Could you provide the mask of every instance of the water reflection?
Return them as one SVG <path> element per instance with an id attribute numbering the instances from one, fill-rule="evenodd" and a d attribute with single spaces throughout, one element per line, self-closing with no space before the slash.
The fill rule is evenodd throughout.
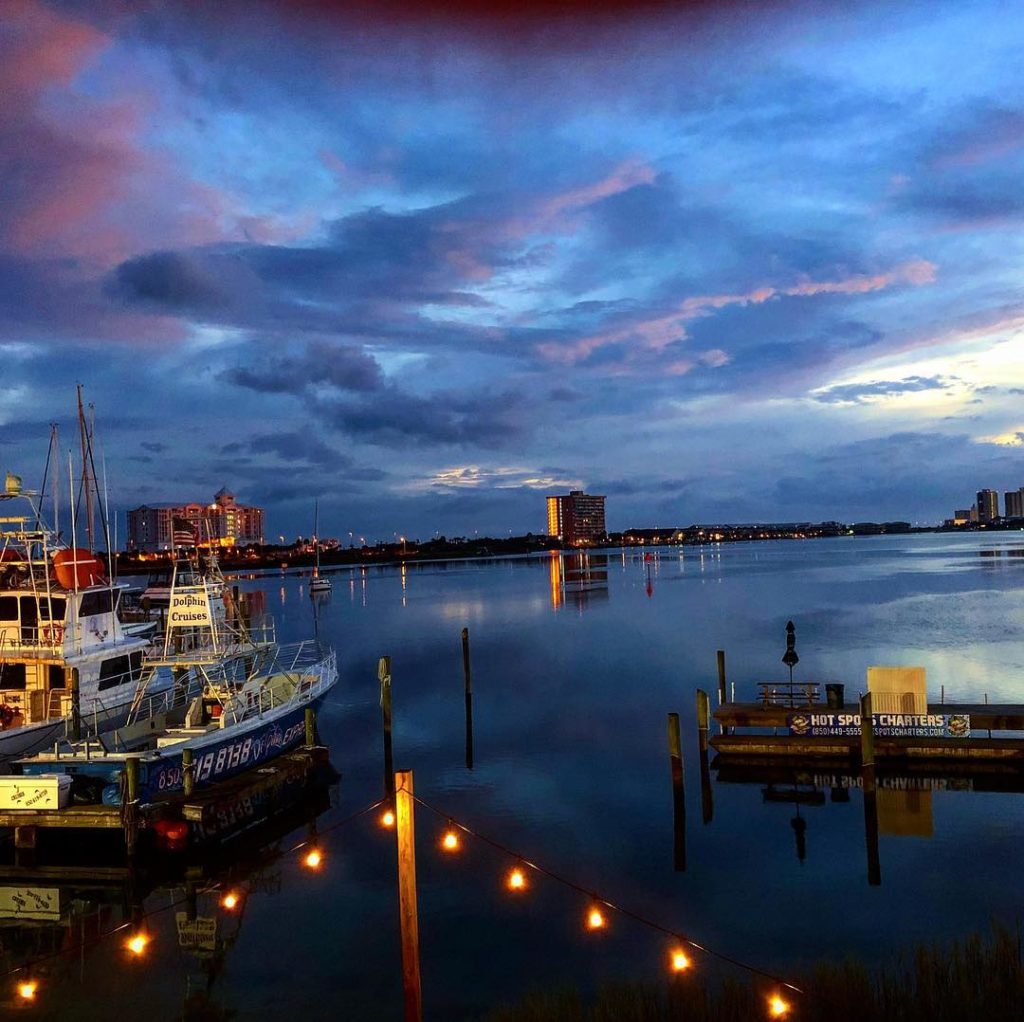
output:
<path id="1" fill-rule="evenodd" d="M 38 984 L 33 999 L 48 1018 L 94 1018 L 102 996 L 112 1012 L 142 998 L 155 1017 L 166 1017 L 167 1004 L 181 1002 L 179 1018 L 211 1020 L 236 1016 L 218 985 L 230 953 L 242 932 L 250 904 L 282 895 L 282 867 L 298 841 L 315 831 L 317 818 L 331 807 L 331 790 L 325 783 L 304 788 L 282 812 L 222 845 L 129 861 L 104 853 L 100 846 L 64 843 L 43 857 L 25 851 L 5 855 L 0 865 L 0 972 L 19 981 Z M 135 972 L 126 942 L 140 932 L 148 937 Z"/>
<path id="2" fill-rule="evenodd" d="M 758 787 L 763 805 L 790 805 L 796 812 L 789 822 L 795 836 L 796 856 L 802 864 L 808 857 L 808 834 L 816 811 L 826 807 L 849 806 L 852 791 L 864 798 L 864 829 L 867 851 L 867 872 L 869 884 L 878 885 L 881 881 L 878 838 L 906 838 L 931 839 L 936 836 L 933 797 L 935 793 L 1024 793 L 1024 771 L 1010 767 L 967 768 L 960 766 L 930 766 L 927 773 L 886 773 L 875 777 L 875 791 L 865 785 L 862 775 L 853 770 L 831 772 L 771 763 L 733 763 L 716 758 L 711 764 L 717 784 Z M 705 798 L 705 805 L 710 806 L 711 792 Z M 710 820 L 710 809 L 705 812 L 706 823 Z"/>
<path id="3" fill-rule="evenodd" d="M 591 601 L 598 600 L 603 601 L 609 598 L 608 577 L 609 556 L 605 554 L 594 554 L 582 551 L 570 553 L 551 553 L 549 560 L 549 583 L 551 606 L 557 610 L 569 601 L 581 612 Z"/>

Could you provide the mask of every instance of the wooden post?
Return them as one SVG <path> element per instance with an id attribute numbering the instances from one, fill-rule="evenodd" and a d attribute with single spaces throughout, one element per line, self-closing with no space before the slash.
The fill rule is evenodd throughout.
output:
<path id="1" fill-rule="evenodd" d="M 668 732 L 673 795 L 674 847 L 674 869 L 682 873 L 686 868 L 685 827 L 684 770 L 681 747 L 679 715 L 675 713 L 668 713 Z"/>
<path id="2" fill-rule="evenodd" d="M 705 826 L 713 821 L 713 800 L 707 746 L 706 742 L 699 745 L 699 760 L 701 792 L 702 821 Z"/>
<path id="3" fill-rule="evenodd" d="M 125 760 L 125 768 L 127 784 L 127 795 L 128 801 L 133 803 L 137 801 L 139 796 L 139 781 L 140 777 L 139 768 L 139 761 L 137 757 L 131 756 Z"/>
<path id="4" fill-rule="evenodd" d="M 307 748 L 311 748 L 315 746 L 315 712 L 313 707 L 307 707 L 304 712 L 305 732 L 305 744 Z"/>
<path id="5" fill-rule="evenodd" d="M 726 674 L 725 651 L 720 649 L 717 653 L 718 689 L 719 704 L 720 706 L 727 701 L 726 690 Z"/>
<path id="6" fill-rule="evenodd" d="M 80 687 L 80 681 L 79 668 L 69 668 L 68 677 L 68 684 L 70 691 L 71 712 L 70 729 L 70 738 L 76 741 L 81 738 Z"/>
<path id="7" fill-rule="evenodd" d="M 874 741 L 872 717 L 872 705 L 871 692 L 860 697 L 861 739 L 861 762 L 865 791 L 875 789 L 875 764 Z"/>
<path id="8" fill-rule="evenodd" d="M 385 787 L 386 794 L 392 797 L 395 793 L 395 777 L 393 767 L 392 742 L 392 707 L 391 684 L 391 656 L 381 656 L 378 662 L 378 677 L 380 684 L 380 700 L 382 709 Z"/>
<path id="9" fill-rule="evenodd" d="M 408 770 L 395 773 L 393 785 L 396 792 L 396 833 L 398 856 L 398 871 L 405 1022 L 422 1022 L 422 1004 L 419 957 L 414 818 L 414 789 L 413 772 Z"/>
<path id="10" fill-rule="evenodd" d="M 182 753 L 183 787 L 183 791 L 186 796 L 190 796 L 193 792 L 194 784 L 193 750 L 189 748 L 185 748 Z"/>
<path id="11" fill-rule="evenodd" d="M 701 750 L 706 750 L 708 746 L 708 732 L 710 720 L 710 711 L 708 694 L 699 688 L 696 693 L 697 713 L 698 733 Z"/>
<path id="12" fill-rule="evenodd" d="M 468 627 L 464 627 L 461 632 L 465 689 L 466 696 L 472 695 L 471 667 L 470 662 L 469 631 Z"/>

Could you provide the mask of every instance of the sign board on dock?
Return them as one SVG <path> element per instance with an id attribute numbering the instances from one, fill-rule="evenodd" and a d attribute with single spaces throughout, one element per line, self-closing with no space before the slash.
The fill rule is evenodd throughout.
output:
<path id="1" fill-rule="evenodd" d="M 216 949 L 216 941 L 217 921 L 215 917 L 198 917 L 190 920 L 185 912 L 177 912 L 176 916 L 179 944 L 181 948 L 193 950 L 208 950 L 212 951 Z"/>
<path id="2" fill-rule="evenodd" d="M 963 714 L 950 714 L 874 713 L 871 718 L 875 737 L 932 737 L 963 738 L 970 737 L 970 716 Z M 793 713 L 787 717 L 789 733 L 794 736 L 857 737 L 861 732 L 861 719 L 859 714 L 847 713 L 805 713 Z"/>
<path id="3" fill-rule="evenodd" d="M 25 919 L 29 920 L 52 921 L 60 920 L 61 914 L 60 888 L 25 887 L 0 887 L 0 918 L 7 920 Z"/>

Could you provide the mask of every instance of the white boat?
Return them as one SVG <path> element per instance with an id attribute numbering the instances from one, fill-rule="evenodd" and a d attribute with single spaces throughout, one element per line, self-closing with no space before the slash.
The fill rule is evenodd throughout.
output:
<path id="1" fill-rule="evenodd" d="M 133 704 L 155 678 L 153 669 L 144 663 L 151 638 L 125 630 L 118 613 L 119 599 L 127 586 L 107 580 L 103 563 L 87 550 L 62 546 L 42 523 L 30 496 L 22 491 L 17 477 L 8 476 L 4 492 L 0 494 L 0 510 L 6 510 L 22 497 L 34 511 L 31 516 L 0 515 L 0 759 L 23 755 L 50 744 L 70 730 L 96 733 L 117 726 L 127 718 Z"/>
<path id="2" fill-rule="evenodd" d="M 186 771 L 190 771 L 193 787 L 203 788 L 265 763 L 303 743 L 306 733 L 305 709 L 318 707 L 338 680 L 336 654 L 312 640 L 284 646 L 270 646 L 252 655 L 235 655 L 199 668 L 203 679 L 202 690 L 191 700 L 180 724 L 156 728 L 141 723 L 109 734 L 100 749 L 92 745 L 59 749 L 17 761 L 14 770 L 26 776 L 71 775 L 79 805 L 88 797 L 109 804 L 119 804 L 125 792 L 124 776 L 130 759 L 139 762 L 138 800 L 146 805 L 166 800 L 184 791 Z"/>
<path id="3" fill-rule="evenodd" d="M 315 561 L 312 575 L 309 586 L 310 595 L 331 591 L 332 583 L 330 579 L 320 575 L 320 544 L 318 530 L 318 500 L 315 504 L 313 542 L 315 553 Z"/>

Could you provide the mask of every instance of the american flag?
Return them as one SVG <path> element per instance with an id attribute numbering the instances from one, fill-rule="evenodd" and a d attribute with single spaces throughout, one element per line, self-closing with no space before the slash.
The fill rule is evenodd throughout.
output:
<path id="1" fill-rule="evenodd" d="M 194 546 L 197 542 L 197 533 L 192 523 L 188 519 L 177 517 L 172 518 L 172 543 L 174 547 L 187 546 Z"/>

